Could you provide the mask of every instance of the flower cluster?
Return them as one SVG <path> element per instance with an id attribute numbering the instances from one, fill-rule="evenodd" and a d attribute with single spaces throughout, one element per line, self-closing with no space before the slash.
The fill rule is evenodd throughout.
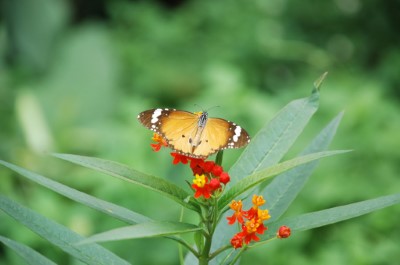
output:
<path id="1" fill-rule="evenodd" d="M 254 195 L 252 199 L 253 206 L 249 210 L 245 211 L 242 210 L 242 202 L 233 200 L 229 207 L 234 211 L 233 215 L 227 218 L 228 224 L 232 225 L 237 221 L 241 226 L 241 231 L 234 235 L 231 241 L 231 245 L 235 248 L 241 248 L 243 245 L 243 243 L 248 244 L 252 241 L 259 241 L 257 234 L 263 234 L 267 227 L 264 226 L 263 222 L 271 217 L 270 216 L 268 210 L 263 210 L 258 207 L 262 206 L 265 202 L 262 196 Z"/>
<path id="2" fill-rule="evenodd" d="M 190 164 L 189 164 L 194 176 L 192 187 L 195 191 L 194 197 L 198 198 L 202 196 L 206 199 L 210 198 L 216 191 L 222 191 L 222 184 L 225 185 L 230 181 L 230 177 L 228 173 L 223 170 L 222 166 L 219 165 L 212 161 L 205 161 L 204 159 L 196 158 L 189 157 L 178 153 L 170 153 L 174 157 L 173 164 L 183 163 L 187 165 L 190 160 Z"/>
<path id="3" fill-rule="evenodd" d="M 223 170 L 222 166 L 219 165 L 212 161 L 205 161 L 205 159 L 189 157 L 175 152 L 170 153 L 173 157 L 173 164 L 189 164 L 194 176 L 192 187 L 195 192 L 194 197 L 198 198 L 202 196 L 206 199 L 208 199 L 216 192 L 222 190 L 222 185 L 226 185 L 230 181 L 230 177 L 228 173 Z M 163 138 L 163 137 L 155 133 L 152 140 L 158 143 L 156 144 L 151 144 L 151 146 L 155 152 L 160 150 L 162 146 L 168 146 L 167 142 Z"/>

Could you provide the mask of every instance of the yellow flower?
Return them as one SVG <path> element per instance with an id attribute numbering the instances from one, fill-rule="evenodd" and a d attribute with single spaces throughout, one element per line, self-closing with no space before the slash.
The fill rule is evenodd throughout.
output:
<path id="1" fill-rule="evenodd" d="M 197 185 L 200 188 L 204 187 L 204 184 L 205 186 L 207 180 L 205 175 L 204 174 L 200 175 L 196 174 L 194 179 L 193 180 L 193 184 Z"/>

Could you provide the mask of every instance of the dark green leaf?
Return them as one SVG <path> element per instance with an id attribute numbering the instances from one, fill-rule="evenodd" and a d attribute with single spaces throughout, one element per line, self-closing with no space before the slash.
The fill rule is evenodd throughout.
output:
<path id="1" fill-rule="evenodd" d="M 86 263 L 95 265 L 102 264 L 106 265 L 113 264 L 130 264 L 106 249 L 96 244 L 92 244 L 83 246 L 75 246 L 73 243 L 83 240 L 84 238 L 67 228 L 11 200 L 4 196 L 0 195 L 0 209 L 37 234 L 49 241 L 74 257 Z"/>
<path id="2" fill-rule="evenodd" d="M 0 237 L 0 241 L 7 246 L 16 252 L 19 256 L 23 258 L 26 263 L 26 264 L 33 265 L 38 265 L 36 264 L 45 265 L 55 265 L 57 264 L 44 256 L 33 249 L 27 246 L 15 241 L 5 237 L 1 236 Z"/>
<path id="3" fill-rule="evenodd" d="M 71 188 L 62 184 L 30 171 L 12 164 L 5 162 L 0 160 L 0 164 L 1 164 L 29 179 L 39 184 L 52 190 L 69 198 L 90 207 L 117 218 L 121 220 L 132 224 L 134 223 L 151 221 L 150 218 L 109 202 L 96 198 L 87 194 Z"/>
<path id="4" fill-rule="evenodd" d="M 54 156 L 76 164 L 84 166 L 107 174 L 144 187 L 157 192 L 176 201 L 185 207 L 197 211 L 199 206 L 192 201 L 187 202 L 187 199 L 191 197 L 189 193 L 172 183 L 167 181 L 164 179 L 145 174 L 118 163 L 106 160 L 90 157 L 67 154 L 54 154 Z"/>

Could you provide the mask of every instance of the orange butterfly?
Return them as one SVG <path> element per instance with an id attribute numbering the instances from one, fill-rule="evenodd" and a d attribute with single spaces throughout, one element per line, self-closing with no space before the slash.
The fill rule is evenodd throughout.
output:
<path id="1" fill-rule="evenodd" d="M 228 148 L 239 148 L 245 146 L 250 142 L 250 138 L 247 132 L 240 126 L 232 122 L 219 118 L 208 118 L 208 112 L 193 113 L 185 111 L 173 109 L 164 109 L 158 108 L 144 111 L 139 114 L 137 118 L 144 126 L 162 136 L 167 142 L 170 148 L 179 153 L 190 157 L 201 158 L 205 158 L 221 150 Z"/>

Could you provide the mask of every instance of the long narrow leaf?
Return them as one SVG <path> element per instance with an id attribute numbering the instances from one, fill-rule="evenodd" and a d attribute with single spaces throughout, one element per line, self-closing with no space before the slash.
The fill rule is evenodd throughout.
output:
<path id="1" fill-rule="evenodd" d="M 266 207 L 269 211 L 271 216 L 270 222 L 277 220 L 288 208 L 289 206 L 299 193 L 318 164 L 319 160 L 302 165 L 287 171 L 273 179 L 271 183 L 263 190 L 257 193 L 266 198 Z M 325 127 L 300 155 L 300 156 L 323 151 L 327 149 L 335 134 L 338 126 L 343 115 L 343 113 L 341 113 Z"/>
<path id="2" fill-rule="evenodd" d="M 263 188 L 262 183 L 260 186 L 261 190 L 256 193 L 262 195 L 266 201 L 266 208 L 269 210 L 271 217 L 267 222 L 272 222 L 278 219 L 287 209 L 306 182 L 311 174 L 318 164 L 318 160 L 301 165 L 276 176 L 269 185 Z M 310 144 L 300 155 L 304 155 L 321 151 L 326 150 L 329 144 L 332 140 L 343 114 L 341 113 L 327 125 Z M 214 250 L 228 243 L 225 237 L 230 237 L 237 232 L 237 227 L 233 226 L 227 226 L 226 222 L 222 222 L 217 226 L 215 240 L 213 240 L 213 248 Z M 243 201 L 243 209 L 250 209 L 252 202 L 248 199 Z M 216 258 L 216 264 L 221 262 L 225 255 L 222 255 Z M 231 215 L 231 212 L 226 212 L 221 220 L 226 220 L 227 216 Z"/>
<path id="3" fill-rule="evenodd" d="M 337 150 L 335 151 L 328 151 L 315 153 L 299 157 L 280 163 L 276 165 L 257 172 L 245 178 L 238 182 L 228 190 L 224 194 L 219 201 L 219 205 L 222 209 L 224 207 L 234 199 L 236 199 L 243 193 L 266 180 L 281 173 L 298 166 L 304 164 L 314 161 L 321 158 L 344 153 L 349 152 L 349 150 Z"/>
<path id="4" fill-rule="evenodd" d="M 73 243 L 83 240 L 84 238 L 67 228 L 33 211 L 15 202 L 4 196 L 0 195 L 0 209 L 34 232 L 49 241 L 74 257 L 86 263 L 95 265 L 102 264 L 106 265 L 113 264 L 123 264 L 125 265 L 130 264 L 106 249 L 96 244 L 91 244 L 83 246 L 75 246 Z"/>
<path id="5" fill-rule="evenodd" d="M 33 265 L 38 265 L 36 264 L 45 265 L 55 265 L 57 264 L 44 256 L 33 249 L 27 246 L 15 241 L 5 237 L 1 236 L 0 237 L 0 242 L 1 242 L 8 247 L 17 253 L 24 260 L 26 264 Z"/>
<path id="6" fill-rule="evenodd" d="M 138 224 L 132 226 L 128 226 L 111 230 L 94 235 L 88 238 L 76 243 L 80 245 L 91 243 L 121 240 L 141 238 L 158 237 L 166 236 L 175 235 L 197 231 L 202 229 L 199 227 L 191 224 L 178 222 L 154 221 L 155 222 L 150 222 Z"/>
<path id="7" fill-rule="evenodd" d="M 300 215 L 279 220 L 269 225 L 269 231 L 266 235 L 266 238 L 274 237 L 277 230 L 281 225 L 286 225 L 290 227 L 292 231 L 302 231 L 335 223 L 359 216 L 400 203 L 400 193 L 389 195 L 355 203 L 314 212 Z"/>
<path id="8" fill-rule="evenodd" d="M 326 74 L 324 74 L 319 81 L 314 84 L 314 88 L 310 97 L 292 101 L 286 106 L 265 126 L 259 131 L 230 170 L 231 182 L 233 184 L 245 177 L 279 162 L 293 144 L 297 138 L 301 133 L 318 107 L 319 101 L 319 88 L 323 79 Z"/>
<path id="9" fill-rule="evenodd" d="M 187 208 L 197 211 L 199 210 L 198 205 L 187 199 L 192 196 L 187 192 L 173 183 L 169 182 L 164 179 L 149 175 L 143 173 L 130 168 L 124 165 L 114 162 L 97 158 L 76 155 L 68 154 L 54 154 L 54 156 L 67 161 L 93 169 L 124 180 L 133 183 L 137 184 L 166 196 L 172 199 Z"/>
<path id="10" fill-rule="evenodd" d="M 89 195 L 74 189 L 35 173 L 4 161 L 0 160 L 0 164 L 1 164 L 29 179 L 64 196 L 81 203 L 87 206 L 100 211 L 114 217 L 131 224 L 151 221 L 151 219 L 145 216 L 125 208 Z"/>

